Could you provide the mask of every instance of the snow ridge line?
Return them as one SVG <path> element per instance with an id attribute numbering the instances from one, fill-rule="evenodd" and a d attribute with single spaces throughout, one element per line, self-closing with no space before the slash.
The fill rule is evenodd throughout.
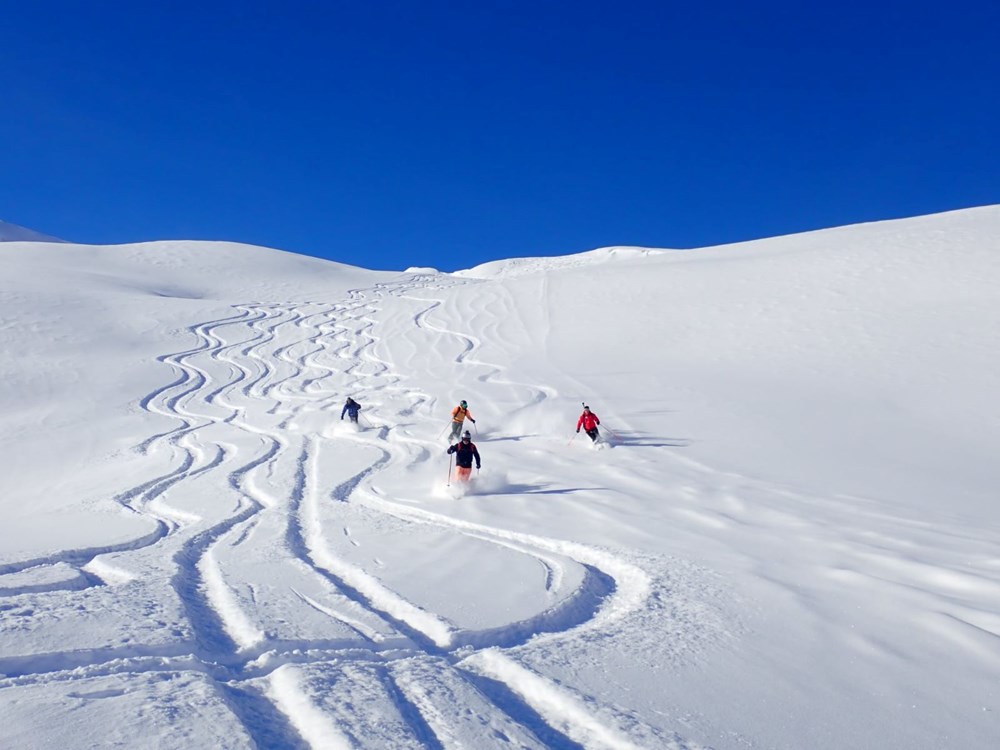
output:
<path id="1" fill-rule="evenodd" d="M 96 564 L 98 556 L 139 550 L 153 545 L 173 532 L 179 524 L 197 522 L 199 517 L 158 504 L 158 500 L 166 491 L 186 478 L 190 478 L 220 465 L 224 457 L 222 452 L 199 468 L 193 469 L 199 449 L 183 446 L 180 442 L 196 429 L 192 420 L 169 407 L 178 405 L 180 398 L 197 390 L 200 385 L 184 389 L 180 395 L 166 399 L 167 409 L 160 409 L 154 405 L 157 398 L 164 397 L 173 390 L 198 379 L 185 364 L 188 357 L 209 351 L 221 343 L 210 333 L 215 326 L 235 323 L 245 320 L 248 314 L 243 313 L 217 321 L 211 321 L 189 327 L 188 331 L 199 337 L 199 344 L 183 352 L 157 357 L 159 361 L 169 363 L 181 372 L 180 377 L 169 385 L 156 389 L 139 401 L 140 406 L 150 412 L 179 419 L 182 423 L 178 428 L 144 441 L 136 449 L 145 454 L 153 443 L 166 437 L 172 446 L 183 452 L 182 464 L 175 469 L 120 493 L 112 499 L 123 508 L 134 513 L 151 517 L 156 523 L 152 532 L 124 543 L 61 552 L 57 554 L 0 566 L 0 576 L 32 568 L 63 563 L 75 568 L 87 585 L 72 585 L 73 590 L 106 583 L 100 572 L 110 570 L 108 565 Z M 48 591 L 67 590 L 67 585 L 53 584 L 46 587 Z M 123 580 L 132 578 L 127 574 L 122 575 Z"/>
<path id="2" fill-rule="evenodd" d="M 377 612 L 386 614 L 395 621 L 404 623 L 443 649 L 451 645 L 455 631 L 453 626 L 442 619 L 410 603 L 384 586 L 378 579 L 332 554 L 323 532 L 319 511 L 318 493 L 314 489 L 316 481 L 314 467 L 316 459 L 309 459 L 317 450 L 312 440 L 307 439 L 305 452 L 306 458 L 306 487 L 304 493 L 304 532 L 305 543 L 313 562 L 366 598 L 368 606 Z"/>
<path id="3" fill-rule="evenodd" d="M 145 455 L 153 445 L 165 438 L 180 432 L 192 429 L 196 421 L 194 416 L 181 414 L 179 406 L 181 401 L 204 386 L 207 376 L 197 368 L 191 366 L 186 362 L 189 358 L 221 346 L 222 342 L 212 336 L 211 329 L 225 325 L 238 323 L 250 317 L 249 311 L 243 311 L 239 314 L 190 326 L 187 330 L 199 338 L 199 344 L 191 349 L 158 357 L 158 360 L 170 365 L 181 374 L 177 380 L 166 386 L 156 389 L 141 399 L 139 403 L 140 407 L 149 412 L 181 421 L 181 425 L 164 433 L 151 436 L 137 446 L 137 451 Z M 157 401 L 163 399 L 163 407 L 157 406 Z M 166 395 L 176 390 L 173 395 Z"/>
<path id="4" fill-rule="evenodd" d="M 303 519 L 304 513 L 302 509 L 306 501 L 307 492 L 311 490 L 316 480 L 310 482 L 306 477 L 312 475 L 312 470 L 309 464 L 310 446 L 303 441 L 299 457 L 294 486 L 292 490 L 288 512 L 289 520 L 286 527 L 286 543 L 290 552 L 299 560 L 304 567 L 327 580 L 349 601 L 369 611 L 370 609 L 363 597 L 330 571 L 323 568 L 314 560 L 305 539 L 309 522 Z M 373 644 L 383 639 L 379 633 L 357 619 L 323 605 L 296 591 L 296 595 L 310 606 L 345 624 L 353 630 L 365 641 Z"/>
<path id="5" fill-rule="evenodd" d="M 263 316 L 250 323 L 250 328 L 257 331 L 258 335 L 242 343 L 237 351 L 242 357 L 234 363 L 248 370 L 248 377 L 240 389 L 244 397 L 248 399 L 258 397 L 262 394 L 254 394 L 254 388 L 262 381 L 273 373 L 273 364 L 259 355 L 258 350 L 275 339 L 275 330 L 282 324 L 280 320 L 272 325 L 266 326 L 259 325 L 264 321 L 276 320 L 282 317 L 283 311 L 270 309 L 257 305 L 242 306 L 250 310 L 260 311 Z M 250 368 L 243 364 L 244 361 L 255 363 L 256 367 L 259 371 L 255 374 L 249 372 Z"/>
<path id="6" fill-rule="evenodd" d="M 521 532 L 509 531 L 462 520 L 381 498 L 373 493 L 365 493 L 359 501 L 401 519 L 469 532 L 473 535 L 497 540 L 501 544 L 508 542 L 535 547 L 570 558 L 585 566 L 591 566 L 614 580 L 614 588 L 609 598 L 603 601 L 593 618 L 570 629 L 552 633 L 538 633 L 530 639 L 536 644 L 545 640 L 600 629 L 642 607 L 651 592 L 651 580 L 645 571 L 607 551 L 573 542 L 551 539 Z"/>
<path id="7" fill-rule="evenodd" d="M 496 649 L 486 649 L 466 658 L 459 665 L 502 682 L 509 686 L 547 722 L 562 733 L 588 750 L 644 750 L 640 746 L 633 743 L 625 735 L 610 728 L 593 717 L 592 711 L 576 696 L 547 679 L 515 662 Z"/>
<path id="8" fill-rule="evenodd" d="M 163 523 L 159 522 L 155 529 L 150 533 L 124 543 L 68 550 L 52 555 L 39 557 L 0 565 L 0 575 L 6 575 L 37 567 L 48 566 L 63 563 L 79 570 L 96 557 L 105 554 L 138 550 L 154 544 L 167 535 L 168 531 Z"/>
<path id="9" fill-rule="evenodd" d="M 199 570 L 206 585 L 209 598 L 225 629 L 239 646 L 241 651 L 247 651 L 256 647 L 266 638 L 266 634 L 251 623 L 238 605 L 215 563 L 212 548 L 208 546 L 199 563 Z M 258 435 L 271 442 L 271 447 L 262 457 L 232 474 L 230 480 L 231 485 L 241 492 L 246 493 L 253 507 L 253 514 L 270 503 L 266 497 L 256 497 L 255 485 L 252 481 L 252 472 L 271 462 L 288 444 L 278 436 L 271 435 L 235 417 L 225 420 L 239 428 Z M 273 340 L 275 330 L 282 325 L 294 325 L 301 328 L 301 320 L 327 314 L 323 312 L 305 316 L 299 311 L 294 311 L 291 316 L 271 327 L 271 334 L 267 340 Z M 301 375 L 302 369 L 301 359 L 286 359 L 295 369 L 285 380 Z M 238 383 L 238 379 L 216 390 L 220 399 Z M 234 522 L 231 528 L 223 528 L 213 544 L 221 542 L 223 536 L 236 527 Z M 225 404 L 238 415 L 242 409 L 231 404 Z M 227 361 L 220 358 L 221 347 L 213 356 L 221 361 Z M 275 371 L 265 366 L 265 377 Z M 289 350 L 294 344 L 284 348 Z M 268 391 L 264 388 L 262 394 Z"/>
<path id="10" fill-rule="evenodd" d="M 264 453 L 229 475 L 229 485 L 241 495 L 242 511 L 193 538 L 173 559 L 179 568 L 172 582 L 183 603 L 197 641 L 208 659 L 243 672 L 248 666 L 246 659 L 258 657 L 267 635 L 247 616 L 233 595 L 215 558 L 214 548 L 232 533 L 245 534 L 269 502 L 262 493 L 257 499 L 255 474 L 274 463 L 287 445 L 281 436 L 256 427 L 240 418 L 244 410 L 226 398 L 228 393 L 242 392 L 248 399 L 255 385 L 273 379 L 276 373 L 271 360 L 259 359 L 261 366 L 256 379 L 241 361 L 234 362 L 227 356 L 230 351 L 262 350 L 267 343 L 274 340 L 278 328 L 302 317 L 300 311 L 292 311 L 291 316 L 278 312 L 265 311 L 251 320 L 250 329 L 257 332 L 248 343 L 225 345 L 217 336 L 210 356 L 217 362 L 225 362 L 237 372 L 236 377 L 203 397 L 202 402 L 216 401 L 231 412 L 220 421 L 264 439 Z M 283 744 L 294 727 L 301 734 L 314 733 L 316 724 L 301 705 L 305 699 L 281 688 L 280 676 L 278 700 L 263 701 L 254 688 L 231 685 L 226 691 L 235 714 L 249 733 L 266 745 L 276 725 L 281 723 L 276 711 L 291 712 L 291 726 L 284 733 Z M 324 730 L 319 737 L 326 747 L 339 739 L 338 733 Z M 186 358 L 178 360 L 182 366 L 198 367 Z M 179 409 L 181 401 L 177 399 L 167 404 Z M 268 320 L 263 331 L 257 325 L 262 320 Z M 228 325 L 231 321 L 221 321 L 218 326 Z M 211 376 L 205 371 L 205 383 Z"/>
<path id="11" fill-rule="evenodd" d="M 150 410 L 152 402 L 166 393 L 186 383 L 192 375 L 176 363 L 176 359 L 196 354 L 210 348 L 211 344 L 202 334 L 200 329 L 203 325 L 220 324 L 224 322 L 236 322 L 246 319 L 249 315 L 249 311 L 244 311 L 239 314 L 216 321 L 210 321 L 206 323 L 198 324 L 188 327 L 187 331 L 197 337 L 199 342 L 196 346 L 190 349 L 157 357 L 157 361 L 171 365 L 178 373 L 178 379 L 168 385 L 155 389 L 140 400 L 139 407 L 145 410 Z M 176 416 L 171 414 L 164 414 L 164 416 Z"/>
<path id="12" fill-rule="evenodd" d="M 170 581 L 184 606 L 197 640 L 209 658 L 232 659 L 235 644 L 242 648 L 251 648 L 263 638 L 246 620 L 242 612 L 232 599 L 225 584 L 211 559 L 206 562 L 205 557 L 211 554 L 211 548 L 226 534 L 261 511 L 264 506 L 245 494 L 241 511 L 196 534 L 182 545 L 173 558 L 178 570 Z M 266 464 L 277 454 L 277 445 L 272 445 L 270 449 L 230 475 L 230 482 L 237 488 L 242 476 Z"/>
<path id="13" fill-rule="evenodd" d="M 334 750 L 354 750 L 356 746 L 347 735 L 341 732 L 336 724 L 329 719 L 325 713 L 307 698 L 305 688 L 298 678 L 296 669 L 288 665 L 283 665 L 274 671 L 270 678 L 270 696 L 276 705 L 288 718 L 291 723 L 304 739 L 313 747 Z"/>
<path id="14" fill-rule="evenodd" d="M 210 657 L 232 662 L 234 643 L 241 650 L 251 649 L 263 640 L 264 634 L 247 620 L 229 591 L 215 562 L 212 549 L 225 535 L 261 510 L 264 505 L 242 493 L 240 486 L 245 476 L 270 462 L 279 453 L 280 443 L 273 441 L 262 454 L 231 473 L 228 484 L 243 495 L 242 508 L 235 514 L 194 535 L 172 556 L 177 570 L 170 581 L 186 611 L 200 648 Z M 179 394 L 169 395 L 169 388 L 159 390 L 143 401 L 154 411 L 179 418 L 185 423 L 184 434 L 189 434 L 215 421 L 230 422 L 239 413 L 235 406 L 225 405 L 233 413 L 222 417 L 204 417 L 197 424 L 189 413 L 181 414 L 182 400 L 192 398 L 211 383 L 211 374 L 191 361 L 192 356 L 207 356 L 216 361 L 222 361 L 223 352 L 246 345 L 242 343 L 226 344 L 215 332 L 218 328 L 241 323 L 253 329 L 259 321 L 272 317 L 266 310 L 253 315 L 245 309 L 241 314 L 199 324 L 188 329 L 202 337 L 202 344 L 191 350 L 161 358 L 179 368 L 186 375 L 177 382 L 190 385 Z M 192 473 L 193 451 L 187 447 L 184 467 L 170 476 L 170 485 L 222 464 L 226 452 L 220 446 L 216 459 Z M 246 370 L 238 368 L 235 377 L 199 398 L 202 404 L 221 399 L 225 393 L 237 387 L 247 374 Z M 168 489 L 162 482 L 150 491 L 158 495 Z M 179 448 L 181 437 L 175 434 L 169 439 Z M 156 398 L 163 398 L 164 409 L 154 407 Z M 259 329 L 253 341 L 267 338 Z"/>
<path id="15" fill-rule="evenodd" d="M 361 649 L 347 642 L 286 641 L 272 644 L 271 650 L 252 650 L 244 654 L 243 659 L 229 663 L 209 660 L 192 653 L 189 644 L 181 643 L 150 646 L 141 645 L 44 653 L 21 657 L 0 657 L 0 689 L 46 682 L 70 682 L 81 679 L 142 672 L 199 671 L 222 683 L 267 677 L 276 669 L 287 664 L 309 665 L 318 662 L 334 660 L 356 663 L 382 664 L 400 659 L 413 658 L 413 653 L 391 647 L 381 651 Z"/>

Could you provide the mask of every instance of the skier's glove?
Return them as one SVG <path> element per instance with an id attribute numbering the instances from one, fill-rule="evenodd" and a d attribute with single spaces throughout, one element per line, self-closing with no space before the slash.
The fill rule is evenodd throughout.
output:
<path id="1" fill-rule="evenodd" d="M 580 430 L 579 427 L 576 431 L 577 435 L 580 431 Z"/>
<path id="2" fill-rule="evenodd" d="M 476 422 L 476 420 L 470 418 L 470 420 L 474 425 Z"/>

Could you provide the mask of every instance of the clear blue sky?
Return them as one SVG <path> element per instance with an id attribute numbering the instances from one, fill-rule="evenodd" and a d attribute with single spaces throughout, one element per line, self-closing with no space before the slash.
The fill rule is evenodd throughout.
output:
<path id="1" fill-rule="evenodd" d="M 79 2 L 6 2 L 0 17 L 0 218 L 81 243 L 112 243 L 157 239 L 229 239 L 285 249 L 377 269 L 430 266 L 449 271 L 502 257 L 564 254 L 612 244 L 693 247 L 1000 202 L 1000 2 L 988 2 L 684 2 L 408 1 L 252 2 Z"/>

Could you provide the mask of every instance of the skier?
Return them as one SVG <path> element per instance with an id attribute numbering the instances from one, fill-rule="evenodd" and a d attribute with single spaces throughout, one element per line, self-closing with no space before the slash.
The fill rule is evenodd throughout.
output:
<path id="1" fill-rule="evenodd" d="M 578 420 L 576 431 L 578 434 L 582 426 L 586 433 L 592 440 L 595 444 L 598 440 L 599 432 L 596 426 L 600 425 L 600 421 L 596 414 L 593 413 L 587 405 L 583 405 L 583 412 Z"/>
<path id="2" fill-rule="evenodd" d="M 361 405 L 352 398 L 348 397 L 342 410 L 341 419 L 342 421 L 345 413 L 349 415 L 350 421 L 356 424 L 358 423 L 358 415 Z"/>
<path id="3" fill-rule="evenodd" d="M 452 424 L 451 425 L 451 431 L 449 437 L 449 441 L 457 440 L 463 426 L 464 421 L 467 417 L 474 425 L 476 421 L 469 412 L 467 402 L 463 399 L 459 405 L 454 408 L 451 413 Z"/>
<path id="4" fill-rule="evenodd" d="M 450 446 L 447 450 L 448 455 L 455 453 L 456 457 L 456 466 L 455 477 L 456 481 L 468 482 L 471 478 L 471 470 L 473 459 L 475 460 L 477 471 L 481 466 L 481 460 L 476 446 L 471 440 L 471 436 L 470 431 L 466 430 L 460 442 Z"/>

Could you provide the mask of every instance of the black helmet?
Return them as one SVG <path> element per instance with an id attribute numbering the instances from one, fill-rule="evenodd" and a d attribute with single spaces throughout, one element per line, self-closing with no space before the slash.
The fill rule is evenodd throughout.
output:
<path id="1" fill-rule="evenodd" d="M 471 433 L 467 430 L 463 433 L 462 438 L 463 440 L 467 440 L 467 439 L 471 440 Z"/>
<path id="2" fill-rule="evenodd" d="M 464 400 L 463 399 L 460 403 L 460 406 L 465 407 L 467 406 L 467 402 Z"/>

